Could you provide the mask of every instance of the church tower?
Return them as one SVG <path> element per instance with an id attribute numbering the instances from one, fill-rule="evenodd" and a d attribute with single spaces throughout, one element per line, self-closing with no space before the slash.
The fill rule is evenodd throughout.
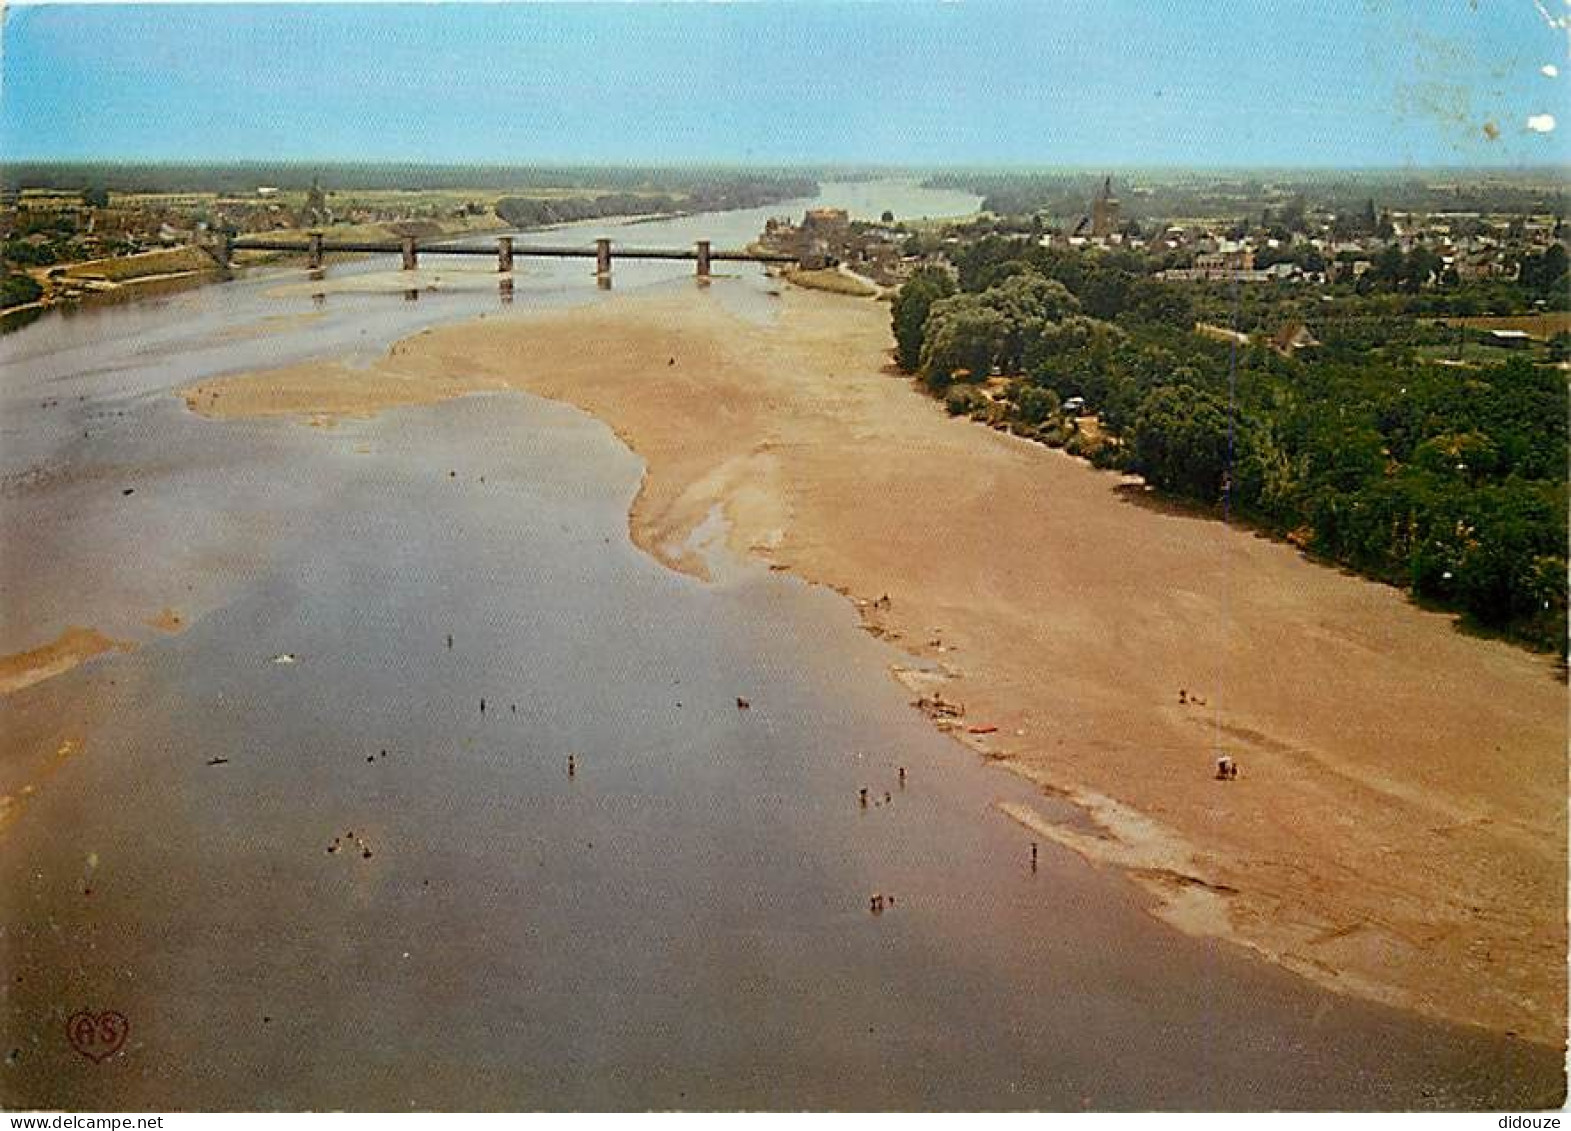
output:
<path id="1" fill-rule="evenodd" d="M 1105 238 L 1114 234 L 1118 225 L 1119 201 L 1111 194 L 1111 175 L 1105 177 L 1104 182 L 1092 205 L 1092 236 Z"/>

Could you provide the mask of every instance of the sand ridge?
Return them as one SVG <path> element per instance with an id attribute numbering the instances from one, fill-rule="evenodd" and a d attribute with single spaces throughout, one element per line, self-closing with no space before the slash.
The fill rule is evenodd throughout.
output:
<path id="1" fill-rule="evenodd" d="M 505 317 L 422 331 L 366 371 L 323 363 L 205 382 L 183 392 L 191 409 L 209 417 L 354 415 L 509 387 L 569 402 L 605 421 L 648 465 L 629 520 L 634 541 L 671 567 L 704 573 L 689 536 L 719 508 L 730 549 L 838 590 L 856 602 L 867 628 L 906 652 L 929 714 L 972 748 L 1081 805 L 1105 835 L 1050 827 L 1038 813 L 1010 812 L 1027 832 L 1128 874 L 1175 927 L 1235 941 L 1322 984 L 1445 1018 L 1555 1043 L 1564 1038 L 1566 979 L 1566 690 L 1547 659 L 1457 632 L 1447 617 L 1413 608 L 1397 591 L 1306 562 L 1294 549 L 1212 521 L 1146 505 L 1137 482 L 947 414 L 888 368 L 888 308 L 871 301 L 788 290 L 778 325 L 744 323 L 706 294 L 618 299 L 586 309 Z M 1239 760 L 1238 781 L 1213 780 L 1218 750 Z"/>

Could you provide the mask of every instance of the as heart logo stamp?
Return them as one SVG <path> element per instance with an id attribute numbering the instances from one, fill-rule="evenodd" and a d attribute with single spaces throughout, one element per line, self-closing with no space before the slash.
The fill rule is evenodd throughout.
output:
<path id="1" fill-rule="evenodd" d="M 96 1062 L 101 1062 L 116 1053 L 124 1046 L 129 1030 L 129 1020 L 122 1014 L 115 1011 L 105 1011 L 97 1014 L 83 1010 L 71 1016 L 67 1022 L 67 1034 L 72 1047 L 80 1054 Z"/>

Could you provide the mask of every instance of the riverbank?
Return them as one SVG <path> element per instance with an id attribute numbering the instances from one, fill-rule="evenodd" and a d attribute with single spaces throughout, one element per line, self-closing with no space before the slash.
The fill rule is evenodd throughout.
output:
<path id="1" fill-rule="evenodd" d="M 0 313 L 9 319 L 36 313 L 61 305 L 70 305 L 106 297 L 117 299 L 129 292 L 172 281 L 223 277 L 227 274 L 207 252 L 195 246 L 181 246 L 128 255 L 32 268 L 27 273 L 43 291 L 35 301 L 8 307 Z"/>
<path id="2" fill-rule="evenodd" d="M 574 404 L 608 422 L 648 466 L 630 521 L 636 542 L 671 567 L 702 575 L 705 564 L 691 536 L 719 508 L 730 549 L 839 590 L 856 602 L 866 628 L 909 654 L 895 671 L 932 719 L 970 747 L 1081 806 L 1098 831 L 1060 824 L 1027 805 L 1007 810 L 1023 827 L 1127 875 L 1149 893 L 1153 910 L 1183 930 L 1241 944 L 1330 988 L 1552 1044 L 1565 1032 L 1565 693 L 1548 660 L 1455 632 L 1448 618 L 1414 608 L 1393 590 L 1308 563 L 1288 547 L 1148 505 L 1135 484 L 1035 444 L 952 419 L 888 367 L 888 309 L 877 302 L 788 289 L 777 326 L 741 323 L 710 297 L 627 299 L 558 314 L 502 317 L 421 332 L 367 370 L 323 362 L 199 383 L 184 392 L 191 409 L 216 417 L 363 415 L 488 389 L 518 388 Z M 1237 781 L 1213 780 L 1218 748 L 1239 761 Z"/>

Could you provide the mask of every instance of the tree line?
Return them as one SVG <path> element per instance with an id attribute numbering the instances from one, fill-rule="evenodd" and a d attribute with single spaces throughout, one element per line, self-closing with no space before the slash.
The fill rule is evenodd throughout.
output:
<path id="1" fill-rule="evenodd" d="M 0 188 L 12 190 L 31 188 L 73 191 L 108 188 L 133 193 L 203 192 L 244 193 L 266 184 L 288 191 L 306 191 L 313 182 L 355 190 L 445 190 L 486 188 L 509 192 L 595 188 L 613 191 L 660 191 L 684 193 L 719 184 L 766 183 L 788 186 L 816 185 L 817 173 L 809 169 L 771 170 L 697 166 L 555 166 L 484 164 L 431 164 L 415 162 L 327 162 L 293 161 L 220 163 L 72 162 L 20 162 L 0 166 Z"/>
<path id="2" fill-rule="evenodd" d="M 1103 466 L 1135 472 L 1160 491 L 1211 506 L 1221 506 L 1325 559 L 1411 590 L 1418 598 L 1465 614 L 1476 624 L 1564 654 L 1567 624 L 1567 376 L 1537 356 L 1510 356 L 1468 368 L 1424 355 L 1427 338 L 1456 331 L 1421 324 L 1402 308 L 1405 296 L 1340 295 L 1338 317 L 1317 324 L 1318 347 L 1289 355 L 1262 344 L 1210 339 L 1194 329 L 1206 302 L 1192 289 L 1144 277 L 1117 254 L 1069 253 L 991 237 L 955 250 L 957 272 L 925 267 L 900 288 L 891 308 L 898 363 L 954 411 L 1068 450 Z M 1070 397 L 1082 399 L 1085 409 L 1064 410 Z"/>
<path id="3" fill-rule="evenodd" d="M 660 192 L 617 192 L 588 196 L 504 197 L 495 203 L 495 212 L 506 222 L 522 228 L 612 216 L 718 211 L 759 207 L 795 197 L 812 196 L 817 190 L 817 182 L 803 179 L 768 179 L 730 178 L 699 183 L 680 193 Z"/>
<path id="4" fill-rule="evenodd" d="M 1386 210 L 1461 213 L 1552 213 L 1564 217 L 1571 202 L 1562 170 L 1550 168 L 1518 170 L 1482 181 L 1474 175 L 1443 176 L 1435 169 L 1420 177 L 1403 172 L 1283 172 L 1268 177 L 1256 174 L 1192 171 L 1140 176 L 1119 191 L 1123 215 L 1143 220 L 1180 216 L 1256 216 L 1302 232 L 1307 215 L 1315 210 L 1345 218 L 1342 233 L 1375 233 L 1380 221 L 1370 197 L 1377 194 Z M 1002 216 L 1029 216 L 1039 213 L 1063 220 L 1084 214 L 1102 182 L 1101 174 L 1039 171 L 999 172 L 968 171 L 936 174 L 925 183 L 931 187 L 973 192 L 983 198 L 982 210 Z"/>

